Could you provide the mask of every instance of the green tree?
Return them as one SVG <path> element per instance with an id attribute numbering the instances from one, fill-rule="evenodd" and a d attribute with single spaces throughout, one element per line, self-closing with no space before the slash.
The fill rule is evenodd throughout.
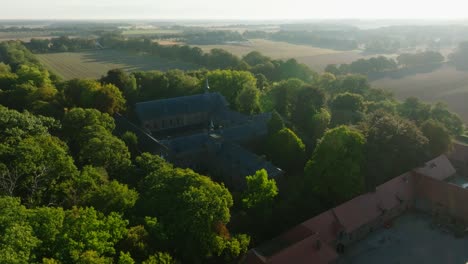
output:
<path id="1" fill-rule="evenodd" d="M 46 257 L 53 257 L 59 249 L 61 245 L 57 241 L 62 231 L 65 214 L 64 210 L 62 208 L 42 207 L 37 207 L 39 208 L 30 209 L 27 215 L 27 220 L 33 230 L 34 236 L 38 238 L 40 241 L 37 248 L 33 251 L 37 259 L 42 259 Z"/>
<path id="2" fill-rule="evenodd" d="M 209 256 L 221 254 L 226 241 L 216 233 L 213 228 L 218 223 L 226 224 L 230 218 L 229 208 L 234 204 L 231 195 L 225 187 L 214 182 L 210 179 L 187 169 L 175 169 L 168 164 L 161 163 L 161 166 L 147 175 L 141 185 L 141 197 L 138 202 L 140 213 L 147 216 L 156 216 L 164 228 L 167 238 L 165 244 L 179 253 L 182 259 L 191 262 L 205 258 Z"/>
<path id="3" fill-rule="evenodd" d="M 276 185 L 276 181 L 273 179 L 268 179 L 268 175 L 266 170 L 263 169 L 258 171 L 253 175 L 249 176 L 246 176 L 247 189 L 244 192 L 242 201 L 245 207 L 249 209 L 252 208 L 257 208 L 266 206 L 271 205 L 272 201 L 278 194 L 278 189 Z"/>
<path id="4" fill-rule="evenodd" d="M 267 144 L 266 149 L 268 157 L 276 164 L 281 167 L 285 169 L 296 171 L 302 169 L 303 164 L 305 159 L 305 146 L 301 139 L 291 130 L 287 128 L 283 128 L 277 132 L 268 136 L 266 144 Z"/>
<path id="5" fill-rule="evenodd" d="M 141 263 L 145 264 L 174 264 L 176 263 L 173 259 L 168 253 L 159 252 L 151 256 L 146 260 Z"/>
<path id="6" fill-rule="evenodd" d="M 66 263 L 75 262 L 85 259 L 91 258 L 95 259 L 104 256 L 111 256 L 115 254 L 115 244 L 124 237 L 127 231 L 126 228 L 128 221 L 124 220 L 116 213 L 112 213 L 106 216 L 92 208 L 77 208 L 75 207 L 70 210 L 65 212 L 65 217 L 61 234 L 57 242 L 60 246 L 57 253 L 60 255 L 60 260 Z"/>
<path id="7" fill-rule="evenodd" d="M 304 85 L 304 82 L 298 79 L 289 79 L 280 82 L 276 85 L 273 88 L 270 92 L 271 94 L 275 110 L 284 117 L 290 120 L 293 112 L 294 112 L 294 105 L 297 100 L 297 96 L 299 92 Z"/>
<path id="8" fill-rule="evenodd" d="M 367 166 L 366 171 L 367 176 L 366 181 L 368 188 L 372 189 L 376 186 L 398 176 L 403 173 L 421 165 L 427 160 L 427 156 L 425 152 L 427 146 L 428 140 L 413 122 L 381 112 L 378 112 L 368 117 L 363 128 L 367 136 L 366 153 L 366 162 Z"/>
<path id="9" fill-rule="evenodd" d="M 0 263 L 13 264 L 17 264 L 30 263 L 34 261 L 33 251 L 40 242 L 34 235 L 32 228 L 26 221 L 27 211 L 25 207 L 21 205 L 19 199 L 10 197 L 2 197 L 0 200 L 0 249 Z"/>
<path id="10" fill-rule="evenodd" d="M 431 118 L 441 123 L 447 128 L 451 135 L 456 136 L 463 134 L 464 130 L 464 127 L 463 122 L 457 114 L 452 112 L 448 110 L 446 105 L 440 102 L 432 106 L 431 111 Z"/>
<path id="11" fill-rule="evenodd" d="M 105 113 L 111 114 L 111 115 L 122 111 L 126 109 L 125 105 L 126 101 L 121 92 L 115 85 L 111 84 L 106 84 L 101 86 L 101 88 L 94 92 L 93 98 L 94 102 L 91 106 Z"/>
<path id="12" fill-rule="evenodd" d="M 138 198 L 138 194 L 134 189 L 129 189 L 127 185 L 118 182 L 114 180 L 110 182 L 101 186 L 94 191 L 90 194 L 89 203 L 91 205 L 100 211 L 106 213 L 114 212 L 118 212 L 123 213 L 134 206 Z"/>
<path id="13" fill-rule="evenodd" d="M 308 127 L 307 121 L 322 108 L 325 106 L 325 93 L 321 89 L 311 86 L 303 86 L 297 95 L 293 108 L 292 119 L 297 126 L 304 128 Z"/>
<path id="14" fill-rule="evenodd" d="M 429 119 L 431 115 L 431 106 L 428 104 L 422 103 L 418 98 L 414 97 L 409 97 L 402 103 L 398 106 L 398 111 L 401 116 L 413 121 L 417 123 L 415 124 L 420 124 L 425 121 Z"/>
<path id="15" fill-rule="evenodd" d="M 84 165 L 91 165 L 97 167 L 102 167 L 106 169 L 110 176 L 116 177 L 120 179 L 125 179 L 126 173 L 130 166 L 131 165 L 130 154 L 127 147 L 124 142 L 104 129 L 102 126 L 88 126 L 83 129 L 80 141 L 80 150 L 78 154 L 78 161 Z"/>
<path id="16" fill-rule="evenodd" d="M 339 94 L 331 101 L 330 106 L 332 115 L 332 119 L 331 121 L 333 125 L 350 124 L 354 124 L 360 121 L 363 117 L 363 112 L 365 111 L 364 98 L 358 94 L 347 93 Z"/>
<path id="17" fill-rule="evenodd" d="M 361 133 L 346 126 L 340 126 L 326 132 L 318 144 L 311 158 L 307 163 L 305 170 L 305 176 L 308 183 L 305 192 L 312 191 L 331 205 L 335 205 L 352 198 L 360 194 L 365 190 L 364 171 L 363 167 L 365 159 L 364 151 L 365 143 L 365 138 Z"/>
<path id="18" fill-rule="evenodd" d="M 135 262 L 132 258 L 130 254 L 130 253 L 127 252 L 127 253 L 121 251 L 119 257 L 118 262 L 116 263 L 121 264 L 134 264 Z"/>
<path id="19" fill-rule="evenodd" d="M 282 118 L 278 113 L 277 111 L 273 111 L 272 114 L 271 118 L 268 123 L 268 132 L 269 134 L 273 134 L 279 131 L 285 127 L 285 126 L 284 122 Z"/>
<path id="20" fill-rule="evenodd" d="M 452 143 L 452 137 L 450 133 L 443 124 L 437 121 L 429 120 L 424 122 L 421 126 L 421 130 L 424 135 L 429 141 L 427 145 L 430 157 L 436 157 L 447 152 L 451 149 Z"/>
<path id="21" fill-rule="evenodd" d="M 0 189 L 3 195 L 20 196 L 31 205 L 36 205 L 52 203 L 59 204 L 63 201 L 63 194 L 61 188 L 61 183 L 75 177 L 78 173 L 72 159 L 67 152 L 67 146 L 57 138 L 46 135 L 41 136 L 28 137 L 12 144 L 0 144 Z"/>
<path id="22" fill-rule="evenodd" d="M 122 93 L 124 97 L 128 100 L 131 106 L 135 102 L 137 94 L 137 86 L 136 79 L 133 75 L 129 75 L 121 69 L 113 69 L 108 71 L 106 76 L 104 76 L 100 79 L 101 83 L 106 84 L 112 84 L 116 86 Z"/>
<path id="23" fill-rule="evenodd" d="M 207 77 L 209 80 L 211 89 L 222 94 L 232 106 L 234 110 L 241 111 L 245 113 L 252 113 L 259 110 L 259 91 L 256 86 L 256 78 L 249 72 L 244 71 L 222 70 L 216 70 L 208 73 Z"/>

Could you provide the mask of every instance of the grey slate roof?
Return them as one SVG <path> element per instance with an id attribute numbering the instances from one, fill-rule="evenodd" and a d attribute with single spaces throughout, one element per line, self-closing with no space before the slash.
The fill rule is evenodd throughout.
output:
<path id="1" fill-rule="evenodd" d="M 218 93 L 204 93 L 206 94 L 201 94 L 165 99 L 137 103 L 135 106 L 135 111 L 142 122 L 149 120 L 159 119 L 160 118 L 179 115 L 188 113 L 209 112 L 215 112 L 227 109 L 228 103 L 222 95 Z"/>

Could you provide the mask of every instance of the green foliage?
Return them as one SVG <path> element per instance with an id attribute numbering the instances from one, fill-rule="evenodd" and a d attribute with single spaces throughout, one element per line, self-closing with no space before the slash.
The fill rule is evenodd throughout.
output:
<path id="1" fill-rule="evenodd" d="M 350 199 L 360 194 L 364 191 L 364 165 L 365 157 L 364 152 L 365 138 L 359 131 L 353 130 L 345 126 L 340 126 L 326 132 L 322 139 L 319 142 L 311 158 L 307 163 L 305 170 L 305 175 L 307 184 L 306 193 L 311 190 L 325 201 L 331 205 L 335 205 Z"/>
<path id="2" fill-rule="evenodd" d="M 15 144 L 0 144 L 0 188 L 2 195 L 19 196 L 32 205 L 55 203 L 60 204 L 62 200 L 62 192 L 60 186 L 61 183 L 77 175 L 77 171 L 72 158 L 68 155 L 66 145 L 58 139 L 47 135 L 24 138 Z"/>
<path id="3" fill-rule="evenodd" d="M 72 107 L 95 108 L 104 113 L 113 114 L 120 111 L 125 110 L 125 105 L 126 101 L 121 92 L 117 87 L 111 84 L 102 84 L 96 81 L 90 80 L 82 80 L 74 79 L 64 83 L 63 90 L 63 94 L 66 106 Z"/>
<path id="4" fill-rule="evenodd" d="M 168 253 L 159 252 L 151 256 L 146 260 L 141 263 L 145 264 L 174 264 L 176 263 L 173 259 Z"/>
<path id="5" fill-rule="evenodd" d="M 27 112 L 20 113 L 20 112 L 6 108 L 7 107 L 0 106 L 0 142 L 5 142 L 12 139 L 19 140 L 28 136 L 34 136 L 45 135 L 49 134 L 49 130 L 55 129 L 59 126 L 56 120 L 40 116 L 36 116 Z"/>
<path id="6" fill-rule="evenodd" d="M 276 164 L 281 167 L 288 170 L 296 171 L 301 170 L 305 159 L 305 146 L 301 139 L 291 130 L 287 128 L 284 128 L 279 131 L 268 136 L 266 144 L 266 149 L 268 157 Z"/>
<path id="7" fill-rule="evenodd" d="M 113 69 L 108 71 L 106 76 L 104 76 L 99 80 L 105 84 L 112 84 L 116 86 L 122 93 L 124 97 L 128 100 L 129 105 L 133 105 L 136 101 L 137 91 L 137 84 L 136 79 L 133 75 L 129 75 L 120 69 Z"/>
<path id="8" fill-rule="evenodd" d="M 114 130 L 115 124 L 113 118 L 109 115 L 105 113 L 102 113 L 95 109 L 74 108 L 69 111 L 65 113 L 62 122 L 62 128 L 64 136 L 70 141 L 74 141 L 78 140 L 80 134 L 85 127 L 96 126 L 100 126 L 104 128 L 110 133 Z"/>
<path id="9" fill-rule="evenodd" d="M 271 118 L 268 123 L 268 132 L 269 134 L 273 134 L 279 131 L 285 127 L 282 117 L 279 115 L 277 111 L 273 111 Z"/>
<path id="10" fill-rule="evenodd" d="M 140 72 L 136 72 L 132 74 L 135 77 L 137 86 L 137 100 L 142 101 L 160 99 L 189 95 L 199 93 L 203 90 L 199 79 L 184 72 L 179 70 L 171 70 L 164 73 L 158 71 Z"/>
<path id="11" fill-rule="evenodd" d="M 287 79 L 289 80 L 282 81 L 277 84 L 273 88 L 270 92 L 272 94 L 274 107 L 276 111 L 286 118 L 291 119 L 292 114 L 294 110 L 294 104 L 297 99 L 297 95 L 305 83 L 298 79 Z"/>
<path id="12" fill-rule="evenodd" d="M 331 122 L 332 118 L 331 114 L 324 108 L 322 108 L 311 117 L 306 120 L 305 124 L 305 128 L 308 133 L 309 133 L 311 138 L 314 142 L 318 140 L 322 137 L 326 130 L 329 126 Z"/>
<path id="13" fill-rule="evenodd" d="M 62 245 L 58 243 L 62 230 L 65 217 L 65 213 L 63 209 L 59 208 L 40 207 L 34 209 L 30 211 L 27 217 L 27 221 L 28 221 L 33 230 L 34 236 L 40 240 L 40 243 L 34 251 L 35 256 L 39 259 L 46 257 L 55 257 L 57 252 Z"/>
<path id="14" fill-rule="evenodd" d="M 408 97 L 403 103 L 398 106 L 398 111 L 401 116 L 420 124 L 425 121 L 429 119 L 431 115 L 431 106 L 428 104 L 422 103 L 418 98 L 412 97 Z"/>
<path id="15" fill-rule="evenodd" d="M 93 206 L 100 211 L 105 213 L 116 212 L 126 212 L 130 208 L 134 206 L 138 198 L 138 194 L 135 190 L 129 189 L 127 185 L 122 184 L 114 180 L 97 188 L 94 192 L 90 194 L 89 204 Z"/>
<path id="16" fill-rule="evenodd" d="M 121 179 L 125 179 L 125 174 L 131 164 L 130 155 L 128 148 L 122 140 L 111 134 L 101 126 L 88 126 L 83 129 L 81 136 L 81 148 L 78 154 L 78 160 L 81 164 L 92 165 L 96 167 L 104 167 L 111 176 Z"/>
<path id="17" fill-rule="evenodd" d="M 222 253 L 217 251 L 223 248 L 223 242 L 213 230 L 215 224 L 228 222 L 230 218 L 229 208 L 234 204 L 230 192 L 223 186 L 215 183 L 205 176 L 200 175 L 190 170 L 176 169 L 163 163 L 160 167 L 148 174 L 142 182 L 139 201 L 140 211 L 148 216 L 156 216 L 164 227 L 165 232 L 170 240 L 165 243 L 180 252 L 182 258 L 187 260 L 202 259 L 211 255 L 218 255 Z"/>
<path id="18" fill-rule="evenodd" d="M 468 69 L 468 63 L 467 65 L 468 57 L 468 42 L 460 42 L 456 50 L 451 54 L 449 56 L 450 61 L 459 69 L 464 70 Z"/>
<path id="19" fill-rule="evenodd" d="M 257 208 L 266 206 L 271 205 L 272 201 L 278 194 L 278 189 L 276 185 L 276 181 L 273 179 L 268 179 L 268 175 L 266 170 L 263 169 L 258 171 L 252 176 L 246 176 L 247 189 L 244 192 L 242 201 L 245 207 L 249 209 L 252 208 Z"/>
<path id="20" fill-rule="evenodd" d="M 427 146 L 428 140 L 413 122 L 381 112 L 377 112 L 367 118 L 363 129 L 367 137 L 366 152 L 367 176 L 366 180 L 369 188 L 372 188 L 387 181 L 392 178 L 421 165 L 427 158 L 425 150 Z"/>
<path id="21" fill-rule="evenodd" d="M 295 102 L 293 102 L 294 108 L 292 115 L 292 119 L 297 126 L 305 128 L 309 128 L 312 127 L 308 123 L 311 117 L 322 109 L 325 105 L 325 95 L 324 91 L 318 88 L 311 86 L 303 86 L 297 95 Z"/>
<path id="22" fill-rule="evenodd" d="M 429 141 L 427 145 L 430 157 L 436 157 L 447 152 L 451 149 L 453 139 L 450 133 L 443 124 L 437 121 L 429 120 L 424 122 L 421 126 L 421 130 L 424 135 Z"/>
<path id="23" fill-rule="evenodd" d="M 360 95 L 347 92 L 345 93 L 339 94 L 331 101 L 330 106 L 332 114 L 332 124 L 336 126 L 336 125 L 347 124 L 354 124 L 360 121 L 363 117 L 363 112 L 365 111 L 364 98 Z"/>
<path id="24" fill-rule="evenodd" d="M 149 249 L 150 235 L 143 225 L 134 226 L 129 228 L 126 237 L 119 243 L 119 247 L 123 249 L 128 251 L 134 259 L 141 262 L 148 256 Z"/>
<path id="25" fill-rule="evenodd" d="M 397 58 L 398 63 L 403 66 L 408 67 L 415 67 L 425 65 L 435 64 L 439 64 L 442 63 L 445 59 L 444 57 L 441 53 L 433 51 L 427 51 L 423 52 L 411 54 L 407 53 L 400 54 Z"/>
<path id="26" fill-rule="evenodd" d="M 462 121 L 459 116 L 455 113 L 452 112 L 447 109 L 447 106 L 441 103 L 436 103 L 431 109 L 431 118 L 443 124 L 448 130 L 452 136 L 456 136 L 460 135 L 464 133 L 464 126 Z"/>
<path id="27" fill-rule="evenodd" d="M 119 257 L 117 264 L 134 264 L 135 262 L 132 258 L 130 254 L 131 253 L 126 253 L 121 251 Z"/>
<path id="28" fill-rule="evenodd" d="M 259 91 L 256 86 L 256 79 L 251 73 L 243 71 L 223 70 L 216 70 L 208 73 L 207 77 L 210 83 L 210 88 L 214 91 L 221 93 L 231 105 L 232 109 L 248 114 L 257 112 L 260 110 L 259 97 Z"/>
<path id="29" fill-rule="evenodd" d="M 21 205 L 19 199 L 2 197 L 0 200 L 0 234 L 2 234 L 0 237 L 0 263 L 13 264 L 17 264 L 30 263 L 34 260 L 32 252 L 34 249 L 40 242 L 34 235 L 31 226 L 25 221 L 27 212 L 25 207 Z"/>
<path id="30" fill-rule="evenodd" d="M 122 219 L 120 215 L 113 213 L 106 216 L 92 208 L 78 208 L 74 207 L 70 211 L 66 211 L 62 231 L 58 241 L 62 246 L 58 249 L 62 258 L 60 259 L 66 262 L 77 261 L 81 259 L 96 258 L 105 255 L 112 255 L 116 253 L 114 248 L 115 244 L 125 236 L 127 231 L 126 228 L 128 221 Z"/>

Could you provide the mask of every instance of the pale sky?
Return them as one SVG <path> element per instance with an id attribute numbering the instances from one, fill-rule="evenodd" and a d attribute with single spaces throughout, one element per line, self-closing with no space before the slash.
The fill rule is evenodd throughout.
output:
<path id="1" fill-rule="evenodd" d="M 76 0 L 0 0 L 0 19 L 259 19 L 305 19 L 352 18 L 373 19 L 377 18 L 386 19 L 461 19 L 468 18 L 468 1 L 457 0 L 359 0 L 225 0 Z"/>

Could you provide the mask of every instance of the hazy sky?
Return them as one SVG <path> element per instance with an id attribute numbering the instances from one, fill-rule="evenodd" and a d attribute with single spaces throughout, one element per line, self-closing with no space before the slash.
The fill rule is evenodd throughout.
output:
<path id="1" fill-rule="evenodd" d="M 0 0 L 0 19 L 10 19 L 23 18 L 34 19 L 38 18 L 53 19 L 80 19 L 107 18 L 126 19 L 130 18 L 139 19 L 251 19 L 311 19 L 334 18 L 428 18 L 451 19 L 468 18 L 467 8 L 468 2 L 460 0 L 341 0 L 208 0 Z"/>

